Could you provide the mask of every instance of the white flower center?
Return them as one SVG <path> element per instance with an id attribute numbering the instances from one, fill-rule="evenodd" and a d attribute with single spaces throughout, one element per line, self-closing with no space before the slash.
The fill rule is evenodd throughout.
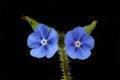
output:
<path id="1" fill-rule="evenodd" d="M 75 47 L 80 47 L 81 43 L 78 39 L 75 43 Z"/>
<path id="2" fill-rule="evenodd" d="M 45 39 L 43 39 L 40 41 L 42 45 L 46 45 L 47 44 L 47 40 Z"/>

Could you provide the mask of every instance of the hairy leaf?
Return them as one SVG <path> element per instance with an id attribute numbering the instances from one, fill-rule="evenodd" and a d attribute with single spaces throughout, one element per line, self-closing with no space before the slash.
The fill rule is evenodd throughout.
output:
<path id="1" fill-rule="evenodd" d="M 88 34 L 92 34 L 90 33 L 95 29 L 97 22 L 95 19 L 91 24 L 84 26 L 84 27 Z"/>
<path id="2" fill-rule="evenodd" d="M 31 26 L 33 30 L 35 30 L 39 23 L 39 22 L 27 16 L 23 16 L 22 19 L 26 20 L 30 25 Z"/>

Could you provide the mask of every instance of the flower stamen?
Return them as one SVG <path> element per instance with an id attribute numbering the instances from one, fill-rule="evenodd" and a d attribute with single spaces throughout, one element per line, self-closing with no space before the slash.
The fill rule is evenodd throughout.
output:
<path id="1" fill-rule="evenodd" d="M 75 43 L 75 47 L 80 47 L 81 43 L 78 39 Z"/>
<path id="2" fill-rule="evenodd" d="M 40 41 L 42 45 L 46 45 L 47 44 L 47 40 L 45 39 L 43 39 Z"/>

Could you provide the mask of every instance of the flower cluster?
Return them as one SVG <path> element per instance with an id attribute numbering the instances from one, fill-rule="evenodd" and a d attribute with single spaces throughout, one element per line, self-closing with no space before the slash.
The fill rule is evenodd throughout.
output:
<path id="1" fill-rule="evenodd" d="M 41 58 L 43 57 L 50 58 L 57 52 L 58 48 L 58 37 L 57 33 L 54 28 L 50 28 L 50 30 L 49 30 L 47 25 L 41 24 L 39 24 L 36 29 L 35 29 L 33 33 L 31 33 L 28 37 L 27 43 L 28 47 L 32 48 L 31 52 L 30 50 L 30 55 L 37 58 Z M 68 32 L 67 33 L 65 37 L 64 43 L 65 43 L 67 55 L 73 59 L 78 59 L 82 60 L 86 59 L 91 55 L 91 51 L 89 50 L 93 49 L 94 45 L 94 38 L 91 36 L 87 34 L 86 30 L 82 27 L 79 26 L 77 27 L 72 30 Z"/>

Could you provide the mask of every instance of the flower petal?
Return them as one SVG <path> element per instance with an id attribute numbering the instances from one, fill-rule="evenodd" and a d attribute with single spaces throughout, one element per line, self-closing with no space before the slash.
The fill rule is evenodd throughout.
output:
<path id="1" fill-rule="evenodd" d="M 39 32 L 41 37 L 47 39 L 48 35 L 48 29 L 47 25 L 43 24 L 39 24 L 37 28 L 36 27 L 35 32 Z"/>
<path id="2" fill-rule="evenodd" d="M 87 34 L 84 28 L 79 26 L 79 27 L 74 28 L 72 32 L 73 32 L 73 36 L 75 40 L 76 42 L 76 40 L 80 40 L 83 36 Z"/>
<path id="3" fill-rule="evenodd" d="M 76 55 L 75 48 L 74 46 L 66 46 L 66 49 L 67 55 L 73 59 L 76 59 Z"/>
<path id="4" fill-rule="evenodd" d="M 58 49 L 58 45 L 56 44 L 48 44 L 47 47 L 46 57 L 49 58 L 50 58 L 55 54 Z"/>
<path id="5" fill-rule="evenodd" d="M 49 34 L 48 39 L 48 43 L 50 43 L 55 44 L 53 43 L 58 43 L 58 37 L 57 33 L 54 28 L 51 28 Z"/>
<path id="6" fill-rule="evenodd" d="M 94 38 L 93 37 L 88 35 L 89 36 L 84 36 L 82 40 L 81 39 L 81 43 L 84 45 L 82 46 L 85 46 L 91 50 L 94 46 L 95 45 L 94 42 Z"/>
<path id="7" fill-rule="evenodd" d="M 81 47 L 77 49 L 76 54 L 77 58 L 81 60 L 87 59 L 91 54 L 91 51 L 87 48 Z"/>
<path id="8" fill-rule="evenodd" d="M 72 31 L 68 31 L 70 32 L 66 32 L 68 33 L 66 34 L 64 42 L 66 46 L 70 46 L 74 44 L 74 40 L 73 36 Z"/>
<path id="9" fill-rule="evenodd" d="M 45 52 L 46 52 L 44 47 L 42 45 L 41 47 L 35 48 L 30 51 L 30 55 L 37 58 L 41 58 L 45 56 Z"/>
<path id="10" fill-rule="evenodd" d="M 32 33 L 28 36 L 27 43 L 28 47 L 32 48 L 39 47 L 41 45 L 40 40 L 41 40 L 39 35 L 37 34 L 39 33 Z"/>

